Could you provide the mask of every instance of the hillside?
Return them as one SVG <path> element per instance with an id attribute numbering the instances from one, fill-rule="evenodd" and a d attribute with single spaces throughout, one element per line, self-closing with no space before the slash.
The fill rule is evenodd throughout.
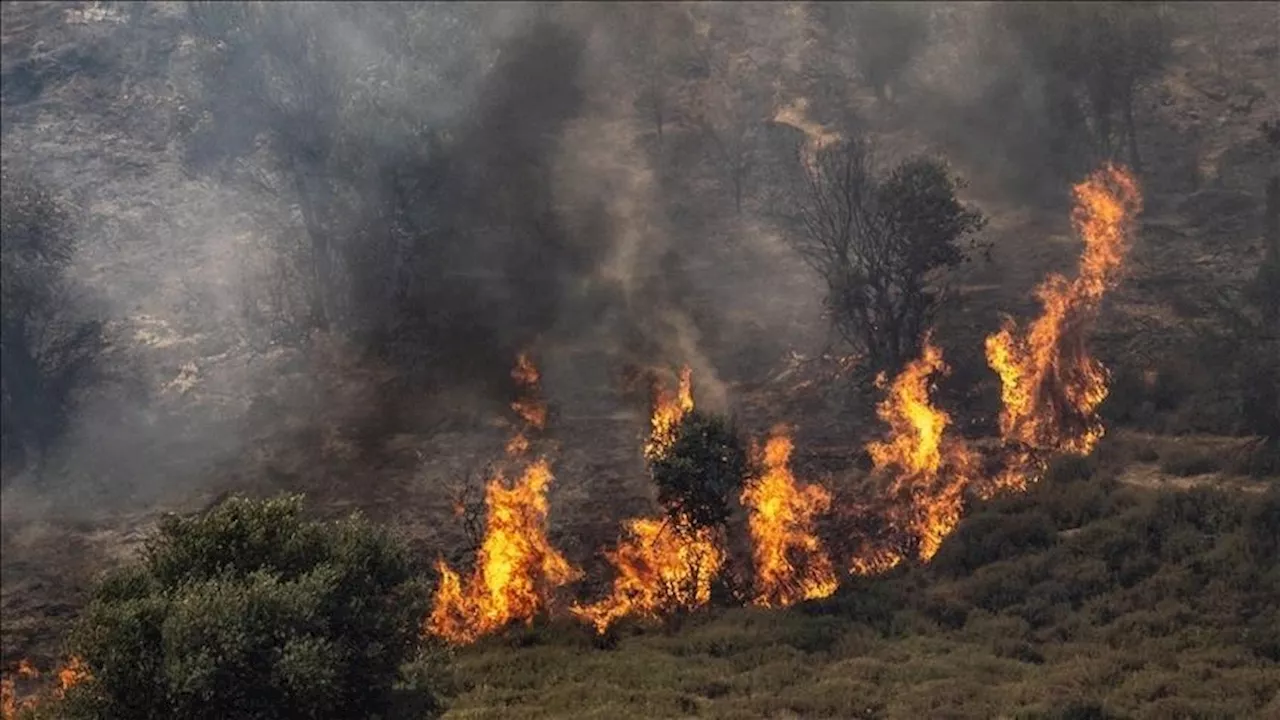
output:
<path id="1" fill-rule="evenodd" d="M 306 493 L 308 510 L 327 519 L 358 510 L 405 538 L 434 586 L 437 557 L 463 567 L 475 560 L 485 483 L 514 460 L 511 365 L 517 350 L 535 357 L 546 421 L 531 434 L 529 455 L 549 458 L 548 539 L 585 578 L 556 595 L 560 604 L 604 593 L 620 523 L 658 508 L 643 452 L 654 408 L 643 381 L 689 365 L 698 408 L 730 414 L 751 444 L 780 424 L 792 428 L 794 475 L 829 490 L 834 508 L 817 533 L 841 551 L 871 532 L 847 521 L 881 481 L 867 444 L 889 432 L 876 409 L 884 388 L 852 381 L 858 359 L 831 328 L 824 281 L 794 252 L 802 154 L 821 134 L 777 120 L 779 108 L 804 96 L 817 128 L 865 136 L 884 164 L 922 153 L 943 158 L 963 181 L 958 196 L 985 214 L 981 251 L 948 272 L 954 291 L 931 319 L 949 368 L 926 387 L 985 480 L 1003 458 L 1000 381 L 984 358 L 984 342 L 1008 315 L 1027 324 L 1043 310 L 1033 291 L 1053 271 L 1074 276 L 1083 243 L 1073 227 L 1071 187 L 1084 173 L 1057 175 L 1036 118 L 1052 87 L 1021 46 L 990 36 L 991 4 L 918 6 L 931 31 L 887 88 L 870 86 L 863 60 L 811 3 L 600 13 L 588 6 L 542 12 L 513 6 L 399 9 L 404 15 L 301 9 L 286 19 L 262 78 L 218 55 L 240 36 L 211 43 L 180 3 L 4 3 L 0 102 L 4 163 L 41 181 L 73 210 L 76 244 L 68 275 L 89 313 L 103 321 L 102 381 L 76 395 L 68 427 L 37 463 L 5 470 L 0 533 L 0 665 L 55 666 L 68 628 L 103 569 L 130 561 L 165 513 L 203 511 L 230 494 Z M 1236 304 L 1266 261 L 1265 187 L 1280 165 L 1262 124 L 1280 119 L 1280 13 L 1268 3 L 1185 3 L 1158 11 L 1171 29 L 1167 55 L 1132 100 L 1135 151 L 1142 202 L 1121 267 L 1096 314 L 1063 342 L 1106 366 L 1105 435 L 1087 460 L 1060 457 L 1027 493 L 987 499 L 965 492 L 963 519 L 930 562 L 908 561 L 881 576 L 842 575 L 836 594 L 779 611 L 745 607 L 718 591 L 710 607 L 653 624 L 626 618 L 601 638 L 559 613 L 452 650 L 450 717 L 946 717 L 1093 718 L 1280 717 L 1280 477 L 1259 459 L 1273 444 L 1249 417 L 1249 352 L 1264 360 L 1277 338 L 1214 313 L 1219 291 Z M 326 232 L 339 268 L 321 284 L 315 250 Z M 730 542 L 730 564 L 750 561 L 750 550 Z M 292 67 L 294 31 L 306 62 Z"/>

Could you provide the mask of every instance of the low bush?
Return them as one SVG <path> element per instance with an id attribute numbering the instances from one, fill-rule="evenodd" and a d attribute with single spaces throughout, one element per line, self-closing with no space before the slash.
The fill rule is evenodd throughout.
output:
<path id="1" fill-rule="evenodd" d="M 90 669 L 92 678 L 68 692 L 60 717 L 131 719 L 250 719 L 387 717 L 399 710 L 424 718 L 440 707 L 435 694 L 442 686 L 441 657 L 420 645 L 420 628 L 428 593 L 417 581 L 407 551 L 389 535 L 356 516 L 335 524 L 304 520 L 299 496 L 262 501 L 232 498 L 202 516 L 166 518 L 147 544 L 142 562 L 111 574 L 99 585 L 71 637 L 70 648 Z"/>
<path id="2" fill-rule="evenodd" d="M 1212 473 L 1223 469 L 1223 460 L 1220 454 L 1213 450 L 1182 448 L 1174 448 L 1160 457 L 1160 469 L 1167 474 L 1180 477 L 1187 477 Z"/>

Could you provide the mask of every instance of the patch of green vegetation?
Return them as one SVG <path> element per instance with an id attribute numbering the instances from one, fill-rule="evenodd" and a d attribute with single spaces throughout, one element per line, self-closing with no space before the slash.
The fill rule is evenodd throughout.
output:
<path id="1" fill-rule="evenodd" d="M 1033 719 L 1200 717 L 1265 717 L 1280 710 L 1280 550 L 1280 488 L 1261 496 L 1208 490 L 1172 493 L 1118 487 L 1085 460 L 1061 460 L 1029 494 L 987 502 L 960 525 L 930 566 L 903 569 L 882 577 L 849 579 L 835 597 L 779 612 L 745 608 L 715 610 L 690 617 L 678 631 L 630 627 L 607 649 L 597 647 L 586 629 L 568 625 L 538 634 L 538 643 L 515 650 L 510 640 L 497 639 L 459 652 L 457 671 L 464 688 L 448 714 L 457 718 L 554 717 L 623 718 L 690 717 L 986 718 L 999 716 Z"/>
<path id="2" fill-rule="evenodd" d="M 1160 458 L 1160 467 L 1162 471 L 1170 475 L 1181 477 L 1189 477 L 1217 472 L 1223 469 L 1224 465 L 1222 454 L 1220 450 L 1197 448 L 1188 448 L 1176 446 Z"/>
<path id="3" fill-rule="evenodd" d="M 298 496 L 261 501 L 232 498 L 202 516 L 167 517 L 147 544 L 142 561 L 112 573 L 99 584 L 70 637 L 69 652 L 85 662 L 91 675 L 55 703 L 42 703 L 39 712 L 62 718 L 253 718 L 429 717 L 440 708 L 436 696 L 446 687 L 441 652 L 419 641 L 427 595 L 407 550 L 388 533 L 357 517 L 331 524 L 304 519 Z"/>

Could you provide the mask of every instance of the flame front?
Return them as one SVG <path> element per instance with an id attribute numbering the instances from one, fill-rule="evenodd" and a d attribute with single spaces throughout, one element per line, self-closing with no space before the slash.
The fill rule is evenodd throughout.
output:
<path id="1" fill-rule="evenodd" d="M 500 629 L 517 620 L 529 621 L 546 607 L 550 591 L 575 580 L 580 573 L 551 546 L 546 537 L 548 505 L 544 494 L 553 476 L 546 461 L 539 459 L 529 466 L 514 487 L 508 489 L 500 476 L 491 480 L 486 490 L 487 521 L 485 537 L 478 554 L 475 572 L 464 585 L 460 576 L 441 560 L 437 565 L 441 577 L 428 627 L 431 632 L 455 644 L 469 643 L 483 635 Z"/>
<path id="2" fill-rule="evenodd" d="M 1085 348 L 1085 334 L 1098 309 L 1104 293 L 1116 283 L 1131 232 L 1133 219 L 1142 209 L 1142 197 L 1134 177 L 1124 168 L 1108 164 L 1074 187 L 1076 203 L 1072 215 L 1073 225 L 1085 243 L 1076 279 L 1070 280 L 1052 273 L 1035 291 L 1045 310 L 1022 336 L 1013 320 L 1007 317 L 1001 330 L 986 339 L 986 360 L 1000 377 L 1003 406 L 1000 417 L 1001 435 L 1014 448 L 1006 468 L 985 492 L 1024 488 L 1042 452 L 1090 452 L 1105 432 L 1096 411 L 1107 396 L 1107 371 Z"/>
<path id="3" fill-rule="evenodd" d="M 743 491 L 741 501 L 749 511 L 749 527 L 753 543 L 757 594 L 754 603 L 764 607 L 784 607 L 803 600 L 827 597 L 836 590 L 838 583 L 830 559 L 814 531 L 814 517 L 828 510 L 831 500 L 829 493 L 818 485 L 800 486 L 788 468 L 793 445 L 791 438 L 780 428 L 774 430 L 763 451 L 764 473 Z M 799 556 L 800 565 L 793 564 L 793 556 Z"/>
<path id="4" fill-rule="evenodd" d="M 552 591 L 578 578 L 581 573 L 557 552 L 547 539 L 548 504 L 545 493 L 553 477 L 548 461 L 540 458 L 527 465 L 518 481 L 510 489 L 501 473 L 489 481 L 486 490 L 486 529 L 472 575 L 465 581 L 442 560 L 436 562 L 440 578 L 431 615 L 426 622 L 428 631 L 454 644 L 470 643 L 519 619 L 528 622 L 547 607 Z M 511 406 L 529 426 L 540 430 L 547 417 L 546 406 L 538 398 L 538 371 L 527 355 L 522 353 L 512 374 L 521 389 L 521 397 Z M 507 452 L 514 458 L 528 451 L 530 444 L 524 432 L 519 432 L 507 443 Z"/>
<path id="5" fill-rule="evenodd" d="M 666 454 L 675 440 L 678 426 L 685 415 L 693 410 L 694 406 L 692 394 L 692 369 L 686 365 L 680 372 L 678 387 L 674 393 L 664 388 L 656 388 L 651 418 L 651 432 L 645 447 L 645 457 L 651 461 Z"/>
<path id="6" fill-rule="evenodd" d="M 625 616 L 632 615 L 653 619 L 677 610 L 690 610 L 706 605 L 710 600 L 712 582 L 726 560 L 718 532 L 708 528 L 694 528 L 688 521 L 672 522 L 650 518 L 638 518 L 630 521 L 617 549 L 604 553 L 618 573 L 609 596 L 593 604 L 572 607 L 573 614 L 594 625 L 598 633 L 604 633 L 613 622 Z"/>
<path id="7" fill-rule="evenodd" d="M 944 436 L 952 419 L 946 412 L 933 406 L 929 396 L 930 378 L 948 371 L 941 352 L 926 334 L 921 357 L 909 363 L 887 388 L 887 395 L 877 406 L 877 415 L 891 427 L 885 440 L 869 442 L 867 448 L 876 470 L 893 474 L 884 515 L 894 531 L 910 540 L 920 561 L 929 561 L 959 521 L 963 506 L 963 492 L 975 475 L 975 458 L 964 442 Z M 888 570 L 905 559 L 906 552 L 900 545 L 868 547 L 853 560 L 850 571 L 859 574 L 872 574 Z M 886 384 L 882 375 L 878 382 L 883 388 Z"/>

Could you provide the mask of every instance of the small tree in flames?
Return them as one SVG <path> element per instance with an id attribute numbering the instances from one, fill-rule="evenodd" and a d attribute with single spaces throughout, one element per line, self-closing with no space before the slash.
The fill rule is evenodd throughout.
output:
<path id="1" fill-rule="evenodd" d="M 698 528 L 711 528 L 723 525 L 729 517 L 731 500 L 739 495 L 748 472 L 748 459 L 743 443 L 727 418 L 692 410 L 683 416 L 677 428 L 674 441 L 668 451 L 652 459 L 651 471 L 658 488 L 658 499 L 674 522 L 691 524 Z"/>

